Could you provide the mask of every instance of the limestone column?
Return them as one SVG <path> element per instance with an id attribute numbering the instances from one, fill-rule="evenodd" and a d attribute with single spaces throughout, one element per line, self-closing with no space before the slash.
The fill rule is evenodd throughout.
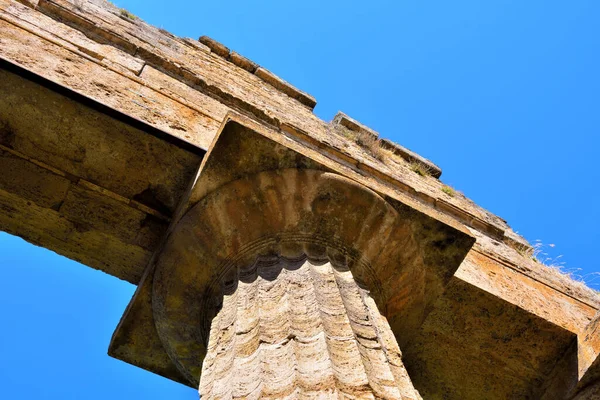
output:
<path id="1" fill-rule="evenodd" d="M 252 174 L 215 188 L 194 205 L 177 224 L 167 241 L 153 272 L 151 301 L 154 325 L 163 348 L 181 376 L 198 387 L 202 397 L 208 399 L 360 398 L 420 399 L 403 365 L 398 338 L 405 339 L 418 329 L 428 309 L 466 253 L 473 240 L 409 207 L 396 208 L 378 194 L 350 179 L 325 171 L 302 169 L 283 169 Z"/>
<path id="2" fill-rule="evenodd" d="M 401 354 L 387 321 L 382 317 L 368 291 L 356 284 L 345 257 L 339 254 L 335 257 L 310 252 L 310 245 L 306 247 L 296 258 L 288 258 L 278 255 L 257 257 L 253 262 L 237 269 L 235 278 L 225 283 L 222 307 L 212 321 L 207 354 L 203 364 L 200 391 L 202 398 L 210 399 L 307 398 L 350 398 L 417 399 L 418 395 L 411 383 L 401 361 Z"/>

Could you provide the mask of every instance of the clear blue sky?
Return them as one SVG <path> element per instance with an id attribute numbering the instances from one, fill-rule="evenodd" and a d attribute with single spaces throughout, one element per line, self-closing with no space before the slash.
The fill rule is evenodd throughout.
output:
<path id="1" fill-rule="evenodd" d="M 182 36 L 197 37 L 206 33 L 318 98 L 316 113 L 327 121 L 340 109 L 391 139 L 438 163 L 444 171 L 442 179 L 506 220 L 526 238 L 556 244 L 552 256 L 562 255 L 567 268 L 587 277 L 593 287 L 600 289 L 600 281 L 593 282 L 593 273 L 600 270 L 597 255 L 600 215 L 595 203 L 599 195 L 600 175 L 597 164 L 600 137 L 600 2 L 596 0 L 560 1 L 545 0 L 447 1 L 264 1 L 116 0 L 117 4 L 155 25 Z M 0 232 L 0 303 L 4 309 L 0 337 L 0 382 L 4 399 L 196 399 L 197 392 L 106 356 L 111 334 L 134 291 L 133 286 Z"/>

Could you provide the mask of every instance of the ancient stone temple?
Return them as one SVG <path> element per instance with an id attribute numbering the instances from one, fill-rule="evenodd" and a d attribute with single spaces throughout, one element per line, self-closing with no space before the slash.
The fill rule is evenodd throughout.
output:
<path id="1" fill-rule="evenodd" d="M 532 259 L 532 247 L 503 221 L 439 181 L 442 171 L 434 163 L 388 140 L 341 112 L 329 123 L 314 116 L 315 99 L 248 59 L 209 38 L 179 38 L 147 24 L 104 0 L 0 0 L 0 229 L 137 285 L 137 290 L 113 335 L 108 355 L 198 389 L 206 399 L 261 398 L 502 399 L 600 399 L 600 295 Z"/>

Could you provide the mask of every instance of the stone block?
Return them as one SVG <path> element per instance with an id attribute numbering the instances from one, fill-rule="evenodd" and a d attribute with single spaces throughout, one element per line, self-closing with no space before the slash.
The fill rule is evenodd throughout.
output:
<path id="1" fill-rule="evenodd" d="M 255 75 L 279 90 L 291 97 L 297 100 L 302 104 L 312 110 L 316 105 L 316 99 L 308 94 L 301 91 L 282 79 L 271 72 L 261 67 L 258 67 L 255 72 Z"/>
<path id="2" fill-rule="evenodd" d="M 229 56 L 230 52 L 229 48 L 228 48 L 219 42 L 207 36 L 202 36 L 197 40 L 206 46 L 211 49 L 212 52 L 226 59 Z"/>
<path id="3" fill-rule="evenodd" d="M 109 234 L 125 242 L 133 242 L 147 215 L 127 204 L 93 191 L 75 185 L 71 187 L 59 210 L 61 215 L 78 225 L 80 230 L 95 230 Z M 156 234 L 160 235 L 163 232 L 157 231 Z"/>
<path id="4" fill-rule="evenodd" d="M 0 148 L 0 189 L 14 194 L 26 200 L 28 200 L 42 207 L 58 210 L 65 198 L 71 182 L 63 176 L 58 175 L 29 161 Z"/>
<path id="5" fill-rule="evenodd" d="M 252 73 L 253 73 L 257 70 L 258 66 L 257 64 L 236 52 L 232 52 L 229 56 L 229 60 L 234 64 Z"/>

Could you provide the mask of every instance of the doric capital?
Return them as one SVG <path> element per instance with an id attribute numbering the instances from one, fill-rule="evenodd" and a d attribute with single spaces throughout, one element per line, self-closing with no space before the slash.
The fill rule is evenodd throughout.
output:
<path id="1" fill-rule="evenodd" d="M 473 237 L 415 207 L 374 190 L 355 176 L 348 176 L 317 152 L 300 153 L 282 137 L 229 120 L 213 144 L 169 234 L 114 337 L 111 349 L 171 378 L 201 386 L 201 393 L 209 397 L 284 397 L 291 393 L 372 396 L 386 398 L 419 398 L 402 363 L 400 349 L 412 337 L 473 243 Z M 135 346 L 141 336 L 148 345 L 142 351 Z"/>

